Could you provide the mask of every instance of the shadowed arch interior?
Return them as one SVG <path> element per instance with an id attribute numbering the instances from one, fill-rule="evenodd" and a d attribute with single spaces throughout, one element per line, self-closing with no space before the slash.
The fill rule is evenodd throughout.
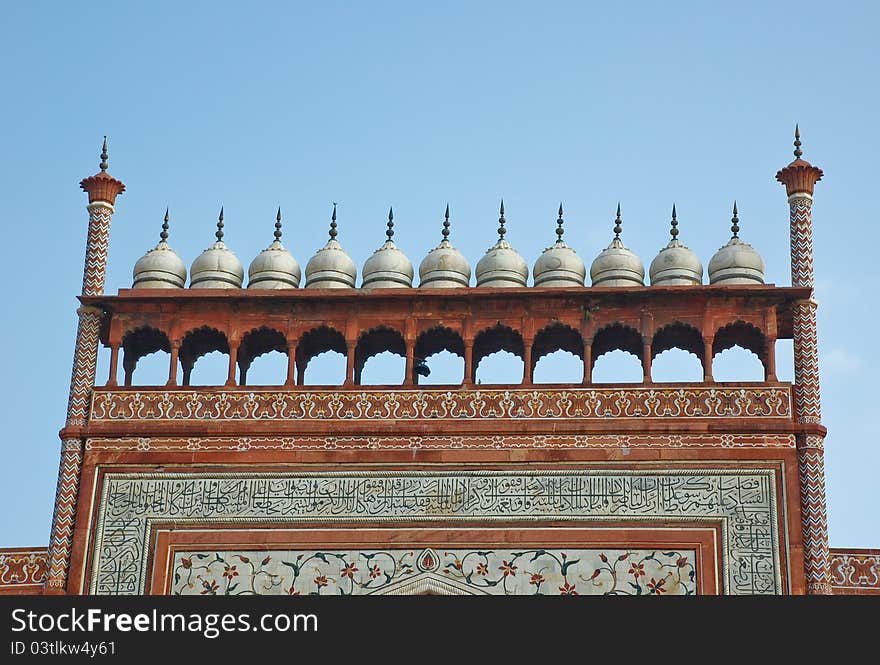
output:
<path id="1" fill-rule="evenodd" d="M 603 355 L 614 350 L 621 350 L 629 353 L 641 360 L 642 354 L 642 337 L 638 330 L 630 326 L 620 323 L 614 323 L 599 330 L 593 337 L 591 358 L 592 366 L 595 366 L 596 360 Z"/>
<path id="2" fill-rule="evenodd" d="M 240 373 L 240 385 L 246 385 L 246 379 L 248 370 L 255 359 L 264 354 L 274 351 L 285 354 L 289 353 L 288 343 L 284 335 L 278 330 L 263 326 L 257 329 L 252 330 L 243 336 L 240 343 L 237 357 Z"/>
<path id="3" fill-rule="evenodd" d="M 670 349 L 680 349 L 696 355 L 702 363 L 704 356 L 704 346 L 701 332 L 691 325 L 680 322 L 675 322 L 664 326 L 655 332 L 651 346 L 651 354 L 653 358 Z"/>
<path id="4" fill-rule="evenodd" d="M 579 331 L 565 324 L 555 322 L 542 329 L 535 337 L 532 348 L 532 366 L 533 370 L 539 360 L 544 356 L 560 350 L 569 352 L 583 360 L 584 350 L 584 341 Z"/>
<path id="5" fill-rule="evenodd" d="M 192 369 L 198 359 L 206 354 L 218 351 L 224 354 L 229 354 L 229 346 L 226 336 L 218 330 L 207 326 L 203 326 L 186 334 L 180 347 L 179 358 L 183 371 L 183 385 L 190 385 Z"/>
<path id="6" fill-rule="evenodd" d="M 125 374 L 125 385 L 131 385 L 134 371 L 138 362 L 141 358 L 157 351 L 171 352 L 170 342 L 166 333 L 150 326 L 143 326 L 125 333 L 122 339 L 123 357 L 123 366 Z"/>
<path id="7" fill-rule="evenodd" d="M 760 329 L 753 325 L 742 321 L 737 321 L 720 328 L 715 334 L 712 349 L 713 356 L 736 345 L 753 352 L 766 368 L 766 338 Z"/>
<path id="8" fill-rule="evenodd" d="M 368 359 L 383 352 L 388 352 L 406 358 L 406 345 L 403 335 L 398 331 L 387 326 L 379 326 L 363 333 L 358 340 L 354 357 L 356 382 L 358 382 L 364 367 Z"/>

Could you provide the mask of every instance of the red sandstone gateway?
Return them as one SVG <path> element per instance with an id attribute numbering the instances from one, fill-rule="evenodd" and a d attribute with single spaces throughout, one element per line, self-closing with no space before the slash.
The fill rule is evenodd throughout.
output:
<path id="1" fill-rule="evenodd" d="M 670 241 L 651 266 L 651 286 L 644 286 L 641 262 L 622 244 L 619 209 L 613 242 L 592 265 L 593 287 L 584 287 L 585 267 L 563 241 L 563 210 L 559 209 L 559 240 L 535 264 L 535 287 L 526 287 L 528 268 L 506 239 L 503 203 L 498 241 L 477 266 L 477 288 L 470 287 L 470 265 L 450 244 L 448 209 L 442 242 L 421 265 L 421 288 L 412 289 L 413 267 L 393 243 L 393 215 L 389 213 L 388 240 L 365 265 L 364 288 L 354 289 L 355 268 L 338 242 L 335 208 L 328 242 L 306 267 L 306 288 L 299 289 L 300 268 L 282 246 L 280 210 L 274 241 L 251 266 L 249 288 L 241 289 L 244 271 L 223 242 L 222 212 L 215 243 L 193 264 L 192 287 L 184 290 L 186 268 L 167 244 L 168 216 L 159 246 L 137 264 L 134 288 L 103 294 L 110 220 L 124 184 L 108 175 L 106 141 L 99 173 L 80 183 L 89 196 L 89 228 L 78 332 L 50 549 L 0 551 L 0 593 L 195 594 L 815 594 L 880 592 L 877 551 L 828 552 L 812 262 L 811 202 L 822 171 L 802 159 L 797 134 L 795 160 L 775 176 L 786 186 L 791 212 L 792 286 L 764 285 L 760 256 L 740 239 L 736 208 L 730 241 L 709 264 L 710 285 L 703 286 L 701 262 L 680 242 L 674 209 Z M 735 344 L 755 352 L 765 369 L 763 382 L 715 383 L 712 357 Z M 702 383 L 653 384 L 651 360 L 669 348 L 686 349 L 701 359 Z M 640 357 L 645 379 L 638 385 L 593 384 L 594 360 L 616 348 Z M 524 359 L 524 377 L 519 385 L 479 385 L 475 373 L 481 359 L 502 348 Z M 562 348 L 583 360 L 583 378 L 578 384 L 533 384 L 537 360 Z M 407 358 L 404 385 L 363 387 L 360 376 L 367 359 L 386 350 Z M 329 349 L 348 358 L 344 386 L 304 386 L 308 361 Z M 464 358 L 461 385 L 419 387 L 428 357 L 445 350 Z M 288 355 L 284 386 L 247 386 L 247 372 L 254 359 L 272 350 Z M 189 387 L 197 358 L 216 349 L 229 355 L 228 379 L 223 386 Z M 134 388 L 131 381 L 139 358 L 161 349 L 170 354 L 167 384 Z M 774 343 L 779 339 L 794 339 L 795 385 L 777 381 Z M 96 386 L 95 367 L 99 341 L 111 350 L 111 373 L 104 385 Z M 115 376 L 121 349 L 125 378 Z"/>

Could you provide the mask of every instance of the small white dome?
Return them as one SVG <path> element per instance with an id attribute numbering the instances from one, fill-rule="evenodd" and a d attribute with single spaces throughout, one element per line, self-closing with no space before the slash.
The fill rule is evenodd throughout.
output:
<path id="1" fill-rule="evenodd" d="M 393 227 L 393 211 L 389 210 L 389 216 L 386 242 L 370 256 L 364 264 L 362 274 L 363 278 L 362 289 L 387 288 L 411 288 L 414 273 L 412 264 L 406 256 L 395 244 L 392 239 L 394 234 Z"/>
<path id="2" fill-rule="evenodd" d="M 276 218 L 274 241 L 264 250 L 257 255 L 249 266 L 248 273 L 249 277 L 248 288 L 269 289 L 281 289 L 298 288 L 301 278 L 300 266 L 292 255 L 286 249 L 281 242 L 282 233 L 281 212 L 279 208 Z"/>
<path id="3" fill-rule="evenodd" d="M 447 205 L 443 224 L 442 239 L 439 245 L 428 253 L 419 266 L 419 273 L 420 279 L 419 288 L 457 288 L 468 287 L 470 283 L 471 269 L 467 259 L 449 242 L 449 206 Z"/>
<path id="4" fill-rule="evenodd" d="M 671 230 L 672 240 L 659 253 L 652 262 L 649 270 L 651 285 L 673 286 L 678 285 L 702 285 L 703 266 L 695 254 L 678 240 L 678 234 L 676 214 L 673 206 L 672 226 Z"/>
<path id="5" fill-rule="evenodd" d="M 502 202 L 500 212 L 499 240 L 487 252 L 479 261 L 475 270 L 477 287 L 526 287 L 529 271 L 526 262 L 504 238 L 506 231 L 505 226 L 504 207 Z"/>
<path id="6" fill-rule="evenodd" d="M 612 287 L 643 286 L 645 273 L 643 265 L 639 257 L 622 243 L 621 238 L 615 238 L 609 246 L 599 254 L 593 262 L 590 270 L 592 286 L 597 287 Z"/>
<path id="7" fill-rule="evenodd" d="M 264 250 L 257 255 L 250 265 L 248 272 L 249 277 L 248 288 L 275 289 L 298 288 L 301 278 L 301 271 L 299 265 L 295 259 L 279 240 L 275 240 Z"/>
<path id="8" fill-rule="evenodd" d="M 222 208 L 217 226 L 218 230 L 216 233 L 217 241 L 208 248 L 193 262 L 191 269 L 190 288 L 241 288 L 244 275 L 242 264 L 235 255 L 225 244 L 222 240 L 223 234 L 223 213 Z"/>
<path id="9" fill-rule="evenodd" d="M 338 233 L 336 229 L 336 206 L 334 205 L 330 228 L 330 239 L 309 261 L 305 269 L 306 283 L 305 288 L 355 288 L 357 269 L 354 263 L 336 239 Z"/>
<path id="10" fill-rule="evenodd" d="M 643 286 L 645 273 L 643 265 L 639 257 L 624 245 L 620 237 L 622 230 L 622 222 L 619 204 L 614 228 L 615 236 L 610 245 L 595 258 L 590 269 L 592 286 L 611 287 Z"/>
<path id="11" fill-rule="evenodd" d="M 184 262 L 171 248 L 167 242 L 169 214 L 167 209 L 165 216 L 159 243 L 136 262 L 133 271 L 133 288 L 184 288 L 186 282 L 187 272 Z"/>
<path id="12" fill-rule="evenodd" d="M 561 287 L 584 286 L 586 271 L 584 263 L 573 249 L 566 244 L 563 239 L 563 213 L 562 204 L 560 204 L 558 215 L 557 241 L 552 245 L 544 250 L 533 267 L 533 278 L 535 287 Z"/>
<path id="13" fill-rule="evenodd" d="M 708 264 L 709 283 L 713 285 L 763 284 L 765 267 L 763 260 L 757 251 L 749 244 L 744 242 L 738 237 L 739 223 L 736 203 L 734 203 L 732 226 L 733 235 L 728 243 L 717 251 Z"/>

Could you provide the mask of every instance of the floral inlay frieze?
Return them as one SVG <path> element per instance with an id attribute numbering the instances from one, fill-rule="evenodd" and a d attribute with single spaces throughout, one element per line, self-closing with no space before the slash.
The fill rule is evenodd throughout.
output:
<path id="1" fill-rule="evenodd" d="M 170 593 L 177 595 L 363 595 L 388 593 L 409 580 L 427 575 L 446 579 L 457 592 L 494 595 L 694 595 L 697 591 L 696 551 L 690 550 L 678 551 L 618 549 L 448 549 L 447 548 L 360 550 L 176 551 L 172 565 L 173 575 Z"/>
<path id="2" fill-rule="evenodd" d="M 739 387 L 696 387 L 527 389 L 517 390 L 371 390 L 367 391 L 239 390 L 120 390 L 94 389 L 89 420 L 96 422 L 137 420 L 156 421 L 249 421 L 272 420 L 323 421 L 444 419 L 459 420 L 505 419 L 520 420 L 552 418 L 582 420 L 623 418 L 790 418 L 790 391 L 787 386 Z"/>

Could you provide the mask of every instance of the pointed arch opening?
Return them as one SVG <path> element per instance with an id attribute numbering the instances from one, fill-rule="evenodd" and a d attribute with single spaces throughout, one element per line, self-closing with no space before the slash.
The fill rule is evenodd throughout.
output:
<path id="1" fill-rule="evenodd" d="M 716 382 L 762 382 L 766 380 L 766 339 L 762 331 L 754 325 L 741 321 L 737 321 L 719 328 L 715 335 L 712 348 L 713 356 L 713 377 Z"/>
<path id="2" fill-rule="evenodd" d="M 165 384 L 169 373 L 170 353 L 171 349 L 169 338 L 165 332 L 149 326 L 143 326 L 127 332 L 122 339 L 124 382 L 124 386 L 145 385 L 157 386 Z"/>
<path id="3" fill-rule="evenodd" d="M 536 335 L 532 347 L 533 383 L 581 383 L 584 375 L 583 359 L 584 351 L 584 340 L 579 331 L 572 327 L 555 321 L 543 329 Z"/>
<path id="4" fill-rule="evenodd" d="M 601 329 L 594 335 L 592 343 L 592 383 L 637 383 L 644 381 L 644 371 L 642 361 L 643 344 L 641 334 L 633 327 L 620 323 L 614 323 Z"/>
<path id="5" fill-rule="evenodd" d="M 473 355 L 474 379 L 476 383 L 491 384 L 510 384 L 521 383 L 524 373 L 525 346 L 521 334 L 509 327 L 499 323 L 492 327 L 482 331 L 474 338 Z"/>
<path id="6" fill-rule="evenodd" d="M 355 349 L 354 362 L 354 380 L 356 384 L 371 385 L 400 385 L 404 383 L 406 362 L 406 344 L 403 336 L 399 331 L 387 326 L 378 326 L 363 333 L 359 338 Z"/>
<path id="7" fill-rule="evenodd" d="M 342 385 L 345 381 L 347 369 L 347 345 L 344 335 L 334 328 L 324 325 L 304 333 L 299 340 L 296 353 L 297 381 L 298 385 Z"/>
<path id="8" fill-rule="evenodd" d="M 226 384 L 229 368 L 229 345 L 225 334 L 214 328 L 203 326 L 186 334 L 181 344 L 179 355 L 179 359 L 183 372 L 183 385 L 204 385 L 217 386 Z M 194 376 L 194 370 L 198 362 L 199 370 Z"/>
<path id="9" fill-rule="evenodd" d="M 704 377 L 704 346 L 701 333 L 692 325 L 677 321 L 664 326 L 655 332 L 651 347 L 652 358 L 651 371 L 652 382 L 701 382 Z"/>
<path id="10" fill-rule="evenodd" d="M 464 363 L 465 347 L 461 335 L 445 326 L 436 326 L 423 332 L 417 337 L 414 349 L 414 363 L 417 370 L 422 363 L 429 373 L 427 376 L 415 372 L 414 382 L 418 384 L 431 385 L 460 385 L 464 379 Z"/>
<path id="11" fill-rule="evenodd" d="M 237 361 L 239 368 L 239 385 L 282 385 L 287 381 L 289 347 L 285 336 L 280 331 L 263 326 L 247 333 L 242 337 L 239 347 Z"/>

